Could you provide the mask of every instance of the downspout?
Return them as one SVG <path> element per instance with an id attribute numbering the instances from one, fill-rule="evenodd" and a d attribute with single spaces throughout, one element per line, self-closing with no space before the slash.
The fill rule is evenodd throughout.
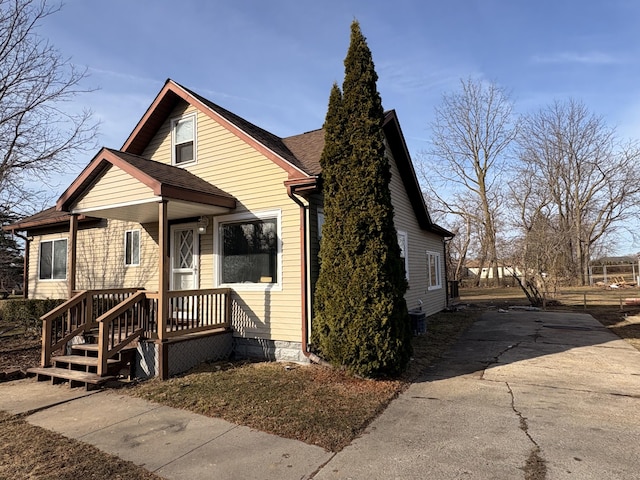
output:
<path id="1" fill-rule="evenodd" d="M 15 229 L 12 234 L 25 241 L 25 251 L 23 261 L 23 298 L 28 299 L 29 269 L 29 260 L 30 244 L 34 237 L 29 237 L 15 232 Z"/>
<path id="2" fill-rule="evenodd" d="M 308 350 L 308 286 L 308 258 L 306 245 L 308 237 L 307 220 L 307 208 L 304 203 L 296 196 L 293 185 L 286 185 L 287 189 L 287 194 L 300 208 L 300 222 L 301 234 L 300 251 L 302 264 L 301 279 L 302 327 L 302 336 L 301 349 L 305 357 L 309 358 L 311 354 Z"/>

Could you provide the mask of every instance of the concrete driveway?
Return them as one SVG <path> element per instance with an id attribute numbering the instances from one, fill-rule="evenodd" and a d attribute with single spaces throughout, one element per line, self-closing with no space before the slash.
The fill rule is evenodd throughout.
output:
<path id="1" fill-rule="evenodd" d="M 335 456 L 313 478 L 318 480 L 339 479 L 640 479 L 640 352 L 607 330 L 589 315 L 577 314 L 515 311 L 485 314 L 446 355 L 443 359 L 402 395 L 371 425 L 365 434 Z"/>

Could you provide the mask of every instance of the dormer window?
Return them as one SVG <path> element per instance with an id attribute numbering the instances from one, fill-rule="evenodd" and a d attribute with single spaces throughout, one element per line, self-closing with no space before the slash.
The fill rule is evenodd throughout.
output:
<path id="1" fill-rule="evenodd" d="M 177 165 L 189 163 L 194 163 L 196 160 L 196 116 L 193 114 L 172 120 L 172 148 L 173 164 Z"/>

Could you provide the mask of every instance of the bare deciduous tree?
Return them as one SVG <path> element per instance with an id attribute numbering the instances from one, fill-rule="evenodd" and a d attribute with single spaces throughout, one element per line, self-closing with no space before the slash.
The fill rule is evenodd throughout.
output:
<path id="1" fill-rule="evenodd" d="M 43 20 L 60 10 L 60 5 L 51 6 L 46 0 L 0 0 L 0 205 L 6 211 L 16 210 L 32 193 L 26 183 L 37 181 L 47 184 L 53 178 L 66 171 L 73 162 L 73 155 L 87 148 L 93 148 L 97 126 L 91 122 L 91 114 L 87 111 L 76 113 L 68 111 L 70 101 L 79 93 L 89 91 L 81 86 L 81 82 L 86 76 L 86 70 L 78 68 L 65 58 L 45 39 L 38 35 L 37 30 Z"/>
<path id="2" fill-rule="evenodd" d="M 592 114 L 583 103 L 573 100 L 558 102 L 525 117 L 519 139 L 521 161 L 518 172 L 518 178 L 526 179 L 526 185 L 521 184 L 514 197 L 521 202 L 521 226 L 530 231 L 540 225 L 540 216 L 544 217 L 547 224 L 553 225 L 546 237 L 536 234 L 536 242 L 550 244 L 559 238 L 563 240 L 561 250 L 555 253 L 562 261 L 562 270 L 569 279 L 582 285 L 587 281 L 589 261 L 594 247 L 628 219 L 637 216 L 640 191 L 640 176 L 637 168 L 640 151 L 635 143 L 621 144 L 614 131 L 606 125 L 602 118 Z"/>
<path id="3" fill-rule="evenodd" d="M 463 219 L 462 223 L 473 227 L 480 235 L 480 272 L 485 263 L 493 270 L 493 278 L 498 280 L 497 219 L 500 209 L 501 179 L 506 155 L 517 133 L 517 124 L 512 113 L 512 104 L 506 91 L 493 83 L 486 84 L 478 80 L 469 79 L 461 81 L 461 91 L 444 95 L 441 104 L 435 109 L 435 119 L 431 126 L 433 132 L 431 149 L 426 155 L 429 159 L 428 165 L 422 168 L 423 181 L 428 190 L 427 195 L 433 197 L 445 212 Z"/>

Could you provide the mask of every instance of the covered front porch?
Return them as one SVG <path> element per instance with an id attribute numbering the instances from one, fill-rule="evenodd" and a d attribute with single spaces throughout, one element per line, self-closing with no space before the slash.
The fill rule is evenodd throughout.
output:
<path id="1" fill-rule="evenodd" d="M 227 357 L 231 351 L 231 289 L 211 289 L 166 292 L 169 309 L 164 317 L 160 313 L 160 293 L 134 289 L 109 289 L 77 292 L 66 302 L 42 317 L 43 327 L 41 369 L 34 369 L 34 373 L 48 375 L 54 377 L 52 368 L 62 359 L 69 370 L 80 371 L 72 365 L 80 366 L 84 373 L 95 374 L 95 383 L 100 383 L 101 379 L 113 376 L 117 358 L 127 351 L 133 354 L 130 374 L 140 377 L 155 376 L 165 379 L 172 375 L 188 369 L 203 361 Z M 93 352 L 91 360 L 74 358 L 74 349 Z M 63 379 L 69 373 L 58 372 Z M 178 346 L 188 342 L 188 349 Z"/>
<path id="2" fill-rule="evenodd" d="M 69 353 L 78 342 L 95 342 L 95 374 L 102 377 L 111 374 L 110 361 L 135 345 L 138 374 L 165 378 L 179 372 L 176 363 L 189 364 L 185 359 L 174 358 L 196 348 L 173 348 L 178 344 L 197 341 L 202 343 L 204 338 L 225 337 L 222 348 L 227 356 L 231 349 L 231 289 L 200 288 L 199 248 L 201 235 L 213 236 L 207 227 L 211 217 L 232 212 L 236 206 L 235 198 L 184 169 L 113 150 L 103 149 L 58 200 L 56 209 L 70 213 L 67 256 L 67 277 L 68 301 L 43 317 L 42 367 L 50 367 L 55 361 L 54 351 Z M 98 282 L 86 270 L 86 262 L 99 262 L 84 249 L 79 271 L 78 248 L 79 240 L 78 219 L 80 215 L 103 219 L 107 225 L 97 237 L 111 254 L 102 258 L 105 273 L 115 265 L 130 271 L 143 271 L 150 280 L 140 284 L 135 278 L 110 278 L 108 288 L 86 288 L 86 280 Z M 146 243 L 145 263 L 141 262 L 142 250 L 140 237 L 145 227 L 154 230 L 153 241 Z M 124 230 L 111 237 L 117 223 L 139 226 L 140 230 Z M 85 280 L 81 290 L 77 288 L 79 277 Z M 213 287 L 210 274 L 204 284 Z"/>

